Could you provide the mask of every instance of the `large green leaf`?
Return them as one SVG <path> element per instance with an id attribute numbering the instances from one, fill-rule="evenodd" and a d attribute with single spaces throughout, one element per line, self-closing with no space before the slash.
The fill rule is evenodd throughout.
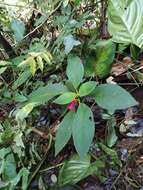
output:
<path id="1" fill-rule="evenodd" d="M 113 35 L 113 40 L 118 43 L 124 43 L 129 44 L 131 43 L 136 45 L 141 48 L 142 47 L 143 47 L 143 6 L 143 0 L 121 1 L 113 0 L 109 0 L 108 13 L 108 28 L 111 35 Z"/>
<path id="2" fill-rule="evenodd" d="M 18 120 L 22 120 L 26 118 L 33 109 L 35 107 L 41 104 L 43 104 L 47 102 L 53 98 L 54 97 L 67 91 L 68 91 L 66 87 L 60 83 L 56 84 L 48 84 L 48 85 L 44 87 L 40 87 L 36 90 L 31 93 L 28 97 L 28 99 L 27 101 L 22 108 L 18 109 L 17 108 L 16 115 L 16 119 Z"/>
<path id="3" fill-rule="evenodd" d="M 79 57 L 75 56 L 70 56 L 68 59 L 68 63 L 66 73 L 68 77 L 69 81 L 71 81 L 74 87 L 77 88 L 78 86 L 81 82 L 84 75 L 84 68 L 81 61 Z"/>
<path id="4" fill-rule="evenodd" d="M 85 61 L 85 71 L 87 76 L 91 76 L 95 75 L 101 78 L 106 77 L 110 72 L 111 68 L 114 58 L 115 54 L 116 44 L 110 39 L 108 40 L 99 40 L 95 43 L 97 44 L 92 44 L 88 47 L 92 50 L 92 53 L 90 53 Z"/>
<path id="5" fill-rule="evenodd" d="M 60 171 L 59 178 L 58 176 L 58 181 L 59 185 L 76 184 L 76 183 L 90 175 L 96 174 L 96 176 L 100 177 L 101 175 L 102 170 L 101 169 L 105 167 L 105 165 L 102 161 L 98 160 L 97 160 L 93 163 L 90 162 L 90 157 L 91 156 L 87 155 L 82 159 L 80 159 L 78 155 L 74 155 L 69 159 L 71 160 L 65 161 L 65 162 L 63 166 Z"/>
<path id="6" fill-rule="evenodd" d="M 79 157 L 80 156 L 75 155 L 71 157 L 71 159 L 65 162 L 61 170 L 60 171 L 60 172 L 58 180 L 59 185 L 74 184 L 81 180 L 82 179 L 83 179 L 85 174 L 90 166 L 90 156 L 88 155 L 81 160 Z"/>
<path id="7" fill-rule="evenodd" d="M 68 91 L 66 87 L 62 84 L 61 83 L 57 84 L 49 84 L 44 87 L 40 87 L 36 90 L 31 93 L 28 97 L 29 98 L 28 103 L 32 103 L 31 102 L 42 104 L 48 101 L 55 96 L 59 95 Z"/>
<path id="8" fill-rule="evenodd" d="M 17 173 L 16 172 L 16 164 L 13 153 L 11 152 L 7 154 L 4 159 L 6 160 L 4 160 L 3 171 L 3 179 L 8 181 L 14 179 L 12 178 L 16 177 Z"/>
<path id="9" fill-rule="evenodd" d="M 75 147 L 77 151 L 81 158 L 83 158 L 86 154 L 88 151 L 93 139 L 94 135 L 94 130 L 95 128 L 93 119 L 93 115 L 91 109 L 86 105 L 81 103 L 78 108 L 73 124 L 73 131 L 72 133 Z"/>
<path id="10" fill-rule="evenodd" d="M 95 51 L 96 55 L 95 64 L 95 72 L 96 76 L 100 77 L 101 78 L 106 77 L 110 72 L 112 64 L 114 59 L 116 46 L 115 43 L 113 43 L 111 39 L 107 40 L 99 40 L 96 45 L 95 48 L 96 48 Z"/>
<path id="11" fill-rule="evenodd" d="M 67 114 L 66 115 L 61 123 L 56 135 L 55 148 L 55 154 L 57 155 L 63 148 L 67 143 L 71 137 L 72 133 L 72 129 L 73 121 L 75 116 L 75 112 L 73 111 L 71 111 Z"/>
<path id="12" fill-rule="evenodd" d="M 98 105 L 105 109 L 106 109 L 112 113 L 116 110 L 123 109 L 125 109 L 129 107 L 137 105 L 138 103 L 126 90 L 119 86 L 114 84 L 103 84 L 95 88 L 93 95 L 92 93 L 92 95 Z"/>

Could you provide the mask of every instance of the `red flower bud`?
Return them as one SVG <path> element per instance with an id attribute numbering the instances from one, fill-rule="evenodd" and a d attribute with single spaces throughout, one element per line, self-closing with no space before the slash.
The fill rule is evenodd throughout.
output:
<path id="1" fill-rule="evenodd" d="M 75 99 L 71 101 L 67 107 L 68 110 L 73 110 L 75 107 L 77 103 L 77 99 Z"/>

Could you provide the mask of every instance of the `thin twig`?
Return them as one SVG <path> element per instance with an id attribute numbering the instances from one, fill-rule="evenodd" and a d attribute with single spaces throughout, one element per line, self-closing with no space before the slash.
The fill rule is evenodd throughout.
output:
<path id="1" fill-rule="evenodd" d="M 49 135 L 44 133 L 45 132 L 43 132 L 36 128 L 32 127 L 31 131 L 32 129 L 32 133 L 33 132 L 37 134 L 43 138 L 46 139 L 50 138 L 49 137 Z"/>
<path id="2" fill-rule="evenodd" d="M 137 84 L 135 83 L 118 83 L 118 85 L 125 86 L 137 86 Z M 139 82 L 141 83 L 137 83 L 140 85 L 143 85 L 143 83 Z"/>
<path id="3" fill-rule="evenodd" d="M 63 166 L 64 163 L 60 163 L 54 166 L 49 167 L 39 171 L 40 173 L 48 171 L 52 169 L 54 169 L 58 167 Z"/>

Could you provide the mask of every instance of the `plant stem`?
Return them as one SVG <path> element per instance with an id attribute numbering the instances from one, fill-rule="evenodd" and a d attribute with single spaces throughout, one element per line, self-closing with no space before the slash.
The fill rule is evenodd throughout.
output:
<path id="1" fill-rule="evenodd" d="M 52 169 L 54 169 L 63 165 L 65 163 L 60 163 L 54 166 L 49 167 L 39 171 L 40 173 L 48 171 Z"/>
<path id="2" fill-rule="evenodd" d="M 49 144 L 44 156 L 43 157 L 43 158 L 40 163 L 37 167 L 33 174 L 31 176 L 29 180 L 28 185 L 29 186 L 32 181 L 40 169 L 44 162 L 47 157 L 47 155 L 50 149 L 52 142 L 52 135 L 49 135 Z"/>

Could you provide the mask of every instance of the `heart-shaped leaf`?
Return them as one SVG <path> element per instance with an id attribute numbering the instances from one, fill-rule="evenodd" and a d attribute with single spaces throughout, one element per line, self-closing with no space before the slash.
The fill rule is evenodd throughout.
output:
<path id="1" fill-rule="evenodd" d="M 103 84 L 95 88 L 94 93 L 93 92 L 92 96 L 95 100 L 98 105 L 103 108 L 106 109 L 112 113 L 114 113 L 115 110 L 125 109 L 129 107 L 137 105 L 138 103 L 126 90 L 119 86 L 114 84 Z"/>

